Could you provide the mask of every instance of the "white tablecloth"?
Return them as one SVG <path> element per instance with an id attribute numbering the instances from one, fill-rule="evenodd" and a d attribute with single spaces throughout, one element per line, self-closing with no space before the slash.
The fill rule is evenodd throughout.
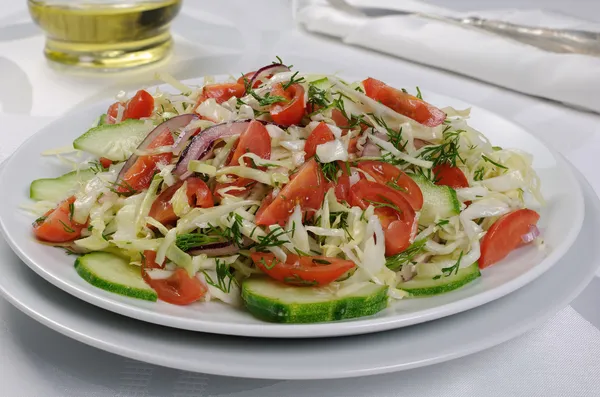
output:
<path id="1" fill-rule="evenodd" d="M 362 379 L 309 382 L 285 382 L 233 379 L 171 370 L 129 360 L 75 342 L 33 321 L 0 298 L 0 395 L 5 396 L 265 396 L 359 396 L 380 397 L 408 395 L 431 396 L 600 396 L 600 309 L 600 278 L 596 278 L 578 299 L 543 325 L 512 342 L 511 353 L 503 355 L 505 345 L 465 358 L 423 369 Z M 408 81 L 419 81 L 422 87 L 479 105 L 521 124 L 563 154 L 585 175 L 596 191 L 600 193 L 600 176 L 597 157 L 600 152 L 600 116 L 571 109 L 430 68 L 344 45 L 334 40 L 312 35 L 295 28 L 288 1 L 212 1 L 188 0 L 173 27 L 176 40 L 175 52 L 165 69 L 181 78 L 220 73 L 224 70 L 243 70 L 269 61 L 277 55 L 305 70 L 317 70 L 324 65 L 344 65 L 345 74 L 361 76 L 367 62 L 370 74 L 392 69 Z M 42 56 L 43 37 L 30 21 L 24 2 L 0 0 L 0 158 L 0 162 L 11 154 L 23 140 L 70 109 L 125 90 L 151 84 L 152 71 L 145 74 L 132 73 L 94 77 L 61 73 L 49 67 Z M 562 1 L 490 1 L 483 5 L 474 0 L 435 0 L 437 4 L 460 9 L 520 6 L 552 8 L 600 21 L 600 3 L 585 0 L 566 3 Z"/>

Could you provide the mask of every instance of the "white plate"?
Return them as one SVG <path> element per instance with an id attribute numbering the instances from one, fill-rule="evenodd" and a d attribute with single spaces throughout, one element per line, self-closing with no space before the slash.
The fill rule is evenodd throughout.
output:
<path id="1" fill-rule="evenodd" d="M 0 238 L 0 259 L 3 271 L 0 280 L 0 291 L 6 299 L 30 316 L 53 329 L 77 340 L 104 350 L 131 358 L 169 367 L 211 374 L 274 379 L 317 379 L 351 377 L 398 371 L 430 365 L 474 353 L 511 339 L 540 323 L 571 302 L 584 288 L 594 276 L 600 262 L 600 202 L 590 186 L 580 177 L 585 193 L 586 219 L 579 237 L 573 246 L 555 266 L 535 281 L 509 295 L 481 307 L 438 320 L 397 330 L 367 335 L 338 338 L 285 340 L 261 339 L 202 334 L 146 324 L 93 307 L 55 288 L 32 272 L 12 253 Z"/>
<path id="2" fill-rule="evenodd" d="M 78 109 L 48 126 L 25 142 L 6 163 L 0 175 L 0 186 L 10 186 L 10 193 L 0 196 L 0 225 L 7 242 L 26 264 L 48 281 L 76 297 L 103 308 L 131 317 L 158 324 L 184 329 L 223 334 L 265 337 L 319 337 L 349 335 L 393 329 L 444 317 L 482 305 L 516 290 L 540 276 L 561 258 L 574 241 L 581 227 L 584 212 L 583 199 L 579 185 L 566 162 L 524 129 L 486 110 L 473 106 L 471 124 L 485 133 L 496 146 L 521 148 L 534 156 L 534 166 L 542 181 L 542 190 L 549 204 L 541 213 L 540 227 L 548 247 L 547 256 L 543 258 L 534 246 L 522 248 L 500 263 L 483 271 L 483 276 L 478 280 L 457 291 L 434 297 L 393 302 L 388 309 L 373 317 L 338 322 L 304 325 L 287 325 L 265 323 L 254 318 L 242 309 L 236 309 L 217 302 L 180 307 L 161 302 L 153 303 L 120 296 L 93 287 L 78 276 L 72 265 L 73 257 L 66 256 L 64 251 L 39 244 L 31 235 L 32 217 L 17 208 L 26 201 L 30 182 L 37 178 L 58 176 L 70 170 L 54 159 L 40 156 L 41 151 L 66 145 L 87 129 L 94 118 L 105 111 L 111 101 L 105 101 L 84 110 Z M 465 102 L 432 93 L 426 93 L 427 99 L 440 106 L 469 107 Z M 200 83 L 193 80 L 189 84 Z"/>

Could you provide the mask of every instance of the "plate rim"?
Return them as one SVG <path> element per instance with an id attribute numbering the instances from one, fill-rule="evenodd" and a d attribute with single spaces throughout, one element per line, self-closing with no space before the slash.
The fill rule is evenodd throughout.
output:
<path id="1" fill-rule="evenodd" d="M 537 318 L 526 317 L 525 323 L 509 332 L 496 331 L 496 333 L 486 334 L 484 339 L 460 351 L 430 359 L 409 364 L 372 368 L 359 371 L 337 372 L 326 374 L 320 373 L 316 376 L 300 375 L 293 373 L 287 375 L 270 373 L 268 378 L 264 377 L 264 372 L 255 371 L 247 372 L 233 372 L 222 369 L 227 366 L 220 366 L 218 370 L 206 363 L 204 368 L 198 368 L 184 362 L 180 362 L 158 354 L 141 354 L 137 350 L 129 348 L 126 342 L 112 342 L 108 341 L 110 333 L 101 333 L 102 338 L 98 338 L 53 320 L 48 316 L 23 303 L 9 292 L 0 279 L 0 294 L 18 309 L 30 317 L 48 327 L 68 337 L 91 346 L 122 356 L 154 364 L 178 369 L 217 375 L 254 378 L 288 380 L 295 379 L 334 379 L 387 373 L 422 367 L 462 357 L 496 346 L 520 335 L 543 322 L 573 300 L 589 283 L 594 278 L 599 265 L 591 266 L 586 273 L 577 284 L 577 287 L 572 290 L 561 299 L 547 307 L 538 310 Z M 595 207 L 594 214 L 600 218 L 600 201 L 583 175 L 578 172 L 579 181 L 586 184 L 586 200 Z M 599 224 L 589 221 L 592 227 L 600 228 Z M 188 332 L 174 329 L 168 333 Z M 387 333 L 402 332 L 402 330 L 394 330 Z M 365 338 L 363 336 L 354 336 L 353 339 Z M 269 343 L 265 340 L 257 339 L 261 343 Z M 500 300 L 512 299 L 509 295 Z M 592 254 L 589 260 L 594 260 Z M 495 305 L 494 301 L 488 305 Z M 206 337 L 215 337 L 213 334 Z"/>
<path id="2" fill-rule="evenodd" d="M 453 315 L 491 302 L 515 291 L 533 281 L 556 264 L 568 251 L 575 241 L 583 225 L 585 207 L 582 189 L 572 168 L 563 156 L 526 128 L 510 119 L 477 105 L 470 104 L 460 99 L 431 91 L 429 93 L 452 102 L 460 102 L 474 107 L 476 111 L 501 119 L 517 129 L 523 131 L 549 152 L 557 162 L 557 166 L 573 181 L 578 191 L 574 194 L 577 201 L 575 226 L 561 245 L 562 250 L 554 250 L 531 269 L 512 280 L 487 291 L 462 299 L 409 314 L 389 317 L 351 319 L 347 321 L 310 324 L 278 324 L 268 323 L 252 324 L 215 322 L 195 318 L 191 319 L 169 314 L 153 312 L 147 309 L 115 300 L 99 295 L 93 286 L 86 290 L 80 289 L 53 275 L 28 257 L 27 253 L 21 250 L 7 229 L 4 220 L 0 216 L 0 233 L 11 248 L 24 263 L 47 281 L 73 296 L 86 302 L 124 316 L 168 327 L 193 331 L 227 335 L 273 338 L 336 337 L 384 331 L 413 325 Z M 39 130 L 21 144 L 13 154 L 2 165 L 0 172 L 0 181 L 4 178 L 10 165 L 24 148 L 40 134 L 65 120 L 69 116 L 70 111 Z M 96 107 L 107 100 L 101 100 L 87 106 L 86 108 Z M 189 84 L 197 84 L 200 78 L 184 80 Z M 152 86 L 161 87 L 165 85 Z"/>

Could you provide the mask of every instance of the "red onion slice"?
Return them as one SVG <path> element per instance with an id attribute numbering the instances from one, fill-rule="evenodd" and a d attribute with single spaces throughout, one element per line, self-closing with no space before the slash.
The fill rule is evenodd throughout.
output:
<path id="1" fill-rule="evenodd" d="M 536 239 L 540 234 L 540 232 L 537 226 L 535 225 L 530 225 L 529 230 L 530 231 L 522 236 L 521 235 L 522 242 L 526 244 L 530 243 Z"/>
<path id="2" fill-rule="evenodd" d="M 428 141 L 423 140 L 418 138 L 415 138 L 414 141 L 414 145 L 416 150 L 418 150 L 425 146 L 430 145 L 432 145 L 432 143 Z"/>
<path id="3" fill-rule="evenodd" d="M 366 143 L 360 156 L 363 157 L 377 157 L 381 156 L 381 149 L 376 145 L 369 141 L 369 142 Z"/>
<path id="4" fill-rule="evenodd" d="M 196 114 L 184 114 L 172 118 L 164 123 L 162 124 L 173 122 L 174 130 L 169 124 L 169 129 L 172 131 L 183 128 L 179 135 L 172 146 L 173 148 L 172 152 L 176 156 L 180 154 L 185 148 L 190 138 L 196 134 L 199 128 L 187 128 L 191 122 L 200 119 Z M 180 122 L 184 125 L 178 126 L 176 125 L 175 121 L 176 119 L 178 124 Z"/>
<path id="5" fill-rule="evenodd" d="M 152 130 L 140 144 L 137 148 L 136 152 L 146 150 L 149 145 L 161 134 L 166 130 L 173 132 L 178 130 L 188 125 L 193 120 L 198 118 L 198 116 L 194 114 L 186 114 L 184 115 L 176 116 L 160 124 Z M 120 184 L 129 168 L 134 164 L 139 157 L 134 152 L 123 166 L 116 180 L 117 185 Z M 173 146 L 174 146 L 178 143 L 176 142 Z"/>
<path id="6" fill-rule="evenodd" d="M 191 142 L 181 155 L 174 171 L 174 173 L 182 179 L 189 176 L 188 167 L 190 161 L 199 159 L 205 156 L 206 152 L 210 150 L 216 140 L 233 136 L 238 135 L 245 131 L 250 123 L 247 119 L 243 121 L 238 121 L 211 126 L 192 138 Z"/>
<path id="7" fill-rule="evenodd" d="M 205 254 L 210 257 L 217 256 L 232 255 L 239 252 L 239 248 L 232 242 L 227 241 L 225 242 L 220 242 L 207 244 L 189 251 L 187 252 L 191 255 L 196 255 Z"/>
<path id="8" fill-rule="evenodd" d="M 278 73 L 285 72 L 289 72 L 290 70 L 288 67 L 280 63 L 273 63 L 275 64 L 268 65 L 261 68 L 254 74 L 250 80 L 250 87 L 253 87 L 255 82 L 262 83 L 265 78 L 271 75 Z"/>

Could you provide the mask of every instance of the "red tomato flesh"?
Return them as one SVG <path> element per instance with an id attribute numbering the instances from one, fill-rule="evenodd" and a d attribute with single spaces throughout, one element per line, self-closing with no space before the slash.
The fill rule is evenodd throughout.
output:
<path id="1" fill-rule="evenodd" d="M 304 150 L 306 154 L 305 155 L 305 159 L 312 157 L 316 154 L 316 147 L 321 144 L 332 141 L 336 138 L 328 126 L 324 122 L 320 122 L 310 134 L 305 142 Z"/>
<path id="2" fill-rule="evenodd" d="M 240 157 L 247 153 L 253 153 L 263 159 L 270 159 L 271 153 L 271 139 L 267 129 L 260 121 L 253 120 L 248 127 L 240 136 L 230 155 L 227 166 L 240 166 L 239 161 Z M 230 190 L 227 194 L 238 196 L 247 193 L 248 189 L 255 185 L 256 181 L 246 178 L 230 175 L 229 177 L 234 178 L 234 181 L 230 183 L 216 183 L 215 192 L 223 188 L 232 186 L 244 188 L 246 190 Z M 253 162 L 247 158 L 243 160 L 246 167 L 251 167 Z M 265 167 L 258 167 L 256 169 L 265 170 Z"/>
<path id="3" fill-rule="evenodd" d="M 373 182 L 363 179 L 354 184 L 350 189 L 350 204 L 365 209 L 370 205 L 376 207 L 374 212 L 380 220 L 385 236 L 386 256 L 394 255 L 403 251 L 410 245 L 416 230 L 414 226 L 416 214 L 409 202 L 398 191 L 377 182 Z"/>
<path id="4" fill-rule="evenodd" d="M 409 202 L 412 208 L 416 211 L 420 210 L 423 205 L 423 196 L 420 188 L 410 177 L 401 170 L 391 164 L 379 161 L 362 161 L 357 163 L 356 167 L 362 170 L 374 178 L 377 182 L 393 188 Z"/>
<path id="5" fill-rule="evenodd" d="M 202 93 L 197 101 L 196 106 L 198 105 L 207 99 L 214 98 L 217 103 L 222 103 L 228 100 L 233 97 L 242 98 L 245 94 L 245 88 L 243 83 L 219 83 L 207 85 L 203 88 Z"/>
<path id="6" fill-rule="evenodd" d="M 72 241 L 80 237 L 82 229 L 87 226 L 84 224 L 78 224 L 71 219 L 71 207 L 75 201 L 75 197 L 73 196 L 59 204 L 57 208 L 49 211 L 40 218 L 34 224 L 34 234 L 39 240 L 56 243 Z"/>
<path id="7" fill-rule="evenodd" d="M 151 94 L 144 90 L 139 90 L 128 102 L 116 102 L 109 107 L 107 111 L 107 124 L 114 124 L 117 118 L 119 106 L 124 107 L 121 121 L 129 119 L 138 119 L 151 116 L 154 108 L 154 99 Z"/>
<path id="8" fill-rule="evenodd" d="M 115 190 L 119 193 L 132 193 L 141 191 L 149 187 L 158 163 L 168 164 L 172 161 L 173 153 L 163 153 L 161 154 L 144 156 L 140 156 L 132 166 L 126 171 L 122 181 L 119 184 Z M 147 149 L 152 149 L 164 146 L 173 145 L 174 140 L 170 131 L 166 130 L 159 135 L 148 145 Z"/>
<path id="9" fill-rule="evenodd" d="M 180 181 L 175 184 L 167 188 L 160 193 L 153 203 L 149 212 L 149 216 L 156 220 L 164 225 L 174 224 L 178 218 L 174 212 L 170 201 L 177 190 L 183 185 L 184 181 Z M 204 181 L 199 178 L 194 177 L 190 177 L 185 180 L 187 184 L 186 194 L 188 198 L 189 205 L 193 207 L 209 208 L 214 206 L 214 200 L 211 191 Z"/>
<path id="10" fill-rule="evenodd" d="M 443 185 L 451 187 L 454 189 L 470 187 L 467 179 L 463 172 L 457 167 L 454 167 L 449 164 L 442 164 L 433 168 L 433 172 L 436 180 L 435 183 L 437 185 Z"/>
<path id="11" fill-rule="evenodd" d="M 427 126 L 433 127 L 442 124 L 446 117 L 444 112 L 430 104 L 414 96 L 389 86 L 378 80 L 371 78 L 367 78 L 363 83 L 366 95 L 399 113 Z"/>
<path id="12" fill-rule="evenodd" d="M 190 277 L 186 270 L 182 268 L 177 268 L 172 276 L 166 279 L 151 279 L 146 272 L 146 269 L 161 268 L 164 266 L 156 263 L 156 252 L 152 251 L 144 251 L 144 262 L 142 268 L 142 275 L 147 284 L 156 291 L 159 299 L 168 303 L 179 305 L 187 305 L 197 301 L 204 297 L 207 291 L 207 287 L 199 280 L 195 277 Z"/>
<path id="13" fill-rule="evenodd" d="M 283 88 L 282 84 L 278 84 L 273 87 L 271 94 L 273 96 L 281 96 L 287 99 L 285 102 L 276 103 L 271 106 L 270 113 L 274 122 L 280 125 L 285 126 L 295 125 L 300 123 L 306 111 L 306 107 L 304 101 L 304 88 L 299 84 L 293 84 L 285 89 Z"/>
<path id="14" fill-rule="evenodd" d="M 256 266 L 273 279 L 288 284 L 298 286 L 321 286 L 326 285 L 338 279 L 348 271 L 356 267 L 353 261 L 321 256 L 300 256 L 293 254 L 288 254 L 286 262 L 282 262 L 270 253 L 256 252 L 251 254 L 252 259 Z"/>
<path id="15" fill-rule="evenodd" d="M 530 232 L 530 228 L 537 224 L 540 217 L 537 212 L 529 209 L 520 209 L 504 215 L 497 220 L 489 229 L 481 241 L 481 255 L 478 262 L 481 269 L 488 267 L 500 261 L 508 255 L 513 250 L 525 244 L 522 239 L 522 236 Z"/>
<path id="16" fill-rule="evenodd" d="M 319 166 L 313 158 L 301 166 L 297 172 L 290 178 L 290 182 L 286 184 L 277 196 L 273 200 L 265 199 L 256 215 L 256 225 L 268 225 L 277 224 L 284 225 L 296 206 L 300 205 L 306 219 L 310 219 L 320 207 L 323 201 L 325 193 L 325 179 Z"/>

